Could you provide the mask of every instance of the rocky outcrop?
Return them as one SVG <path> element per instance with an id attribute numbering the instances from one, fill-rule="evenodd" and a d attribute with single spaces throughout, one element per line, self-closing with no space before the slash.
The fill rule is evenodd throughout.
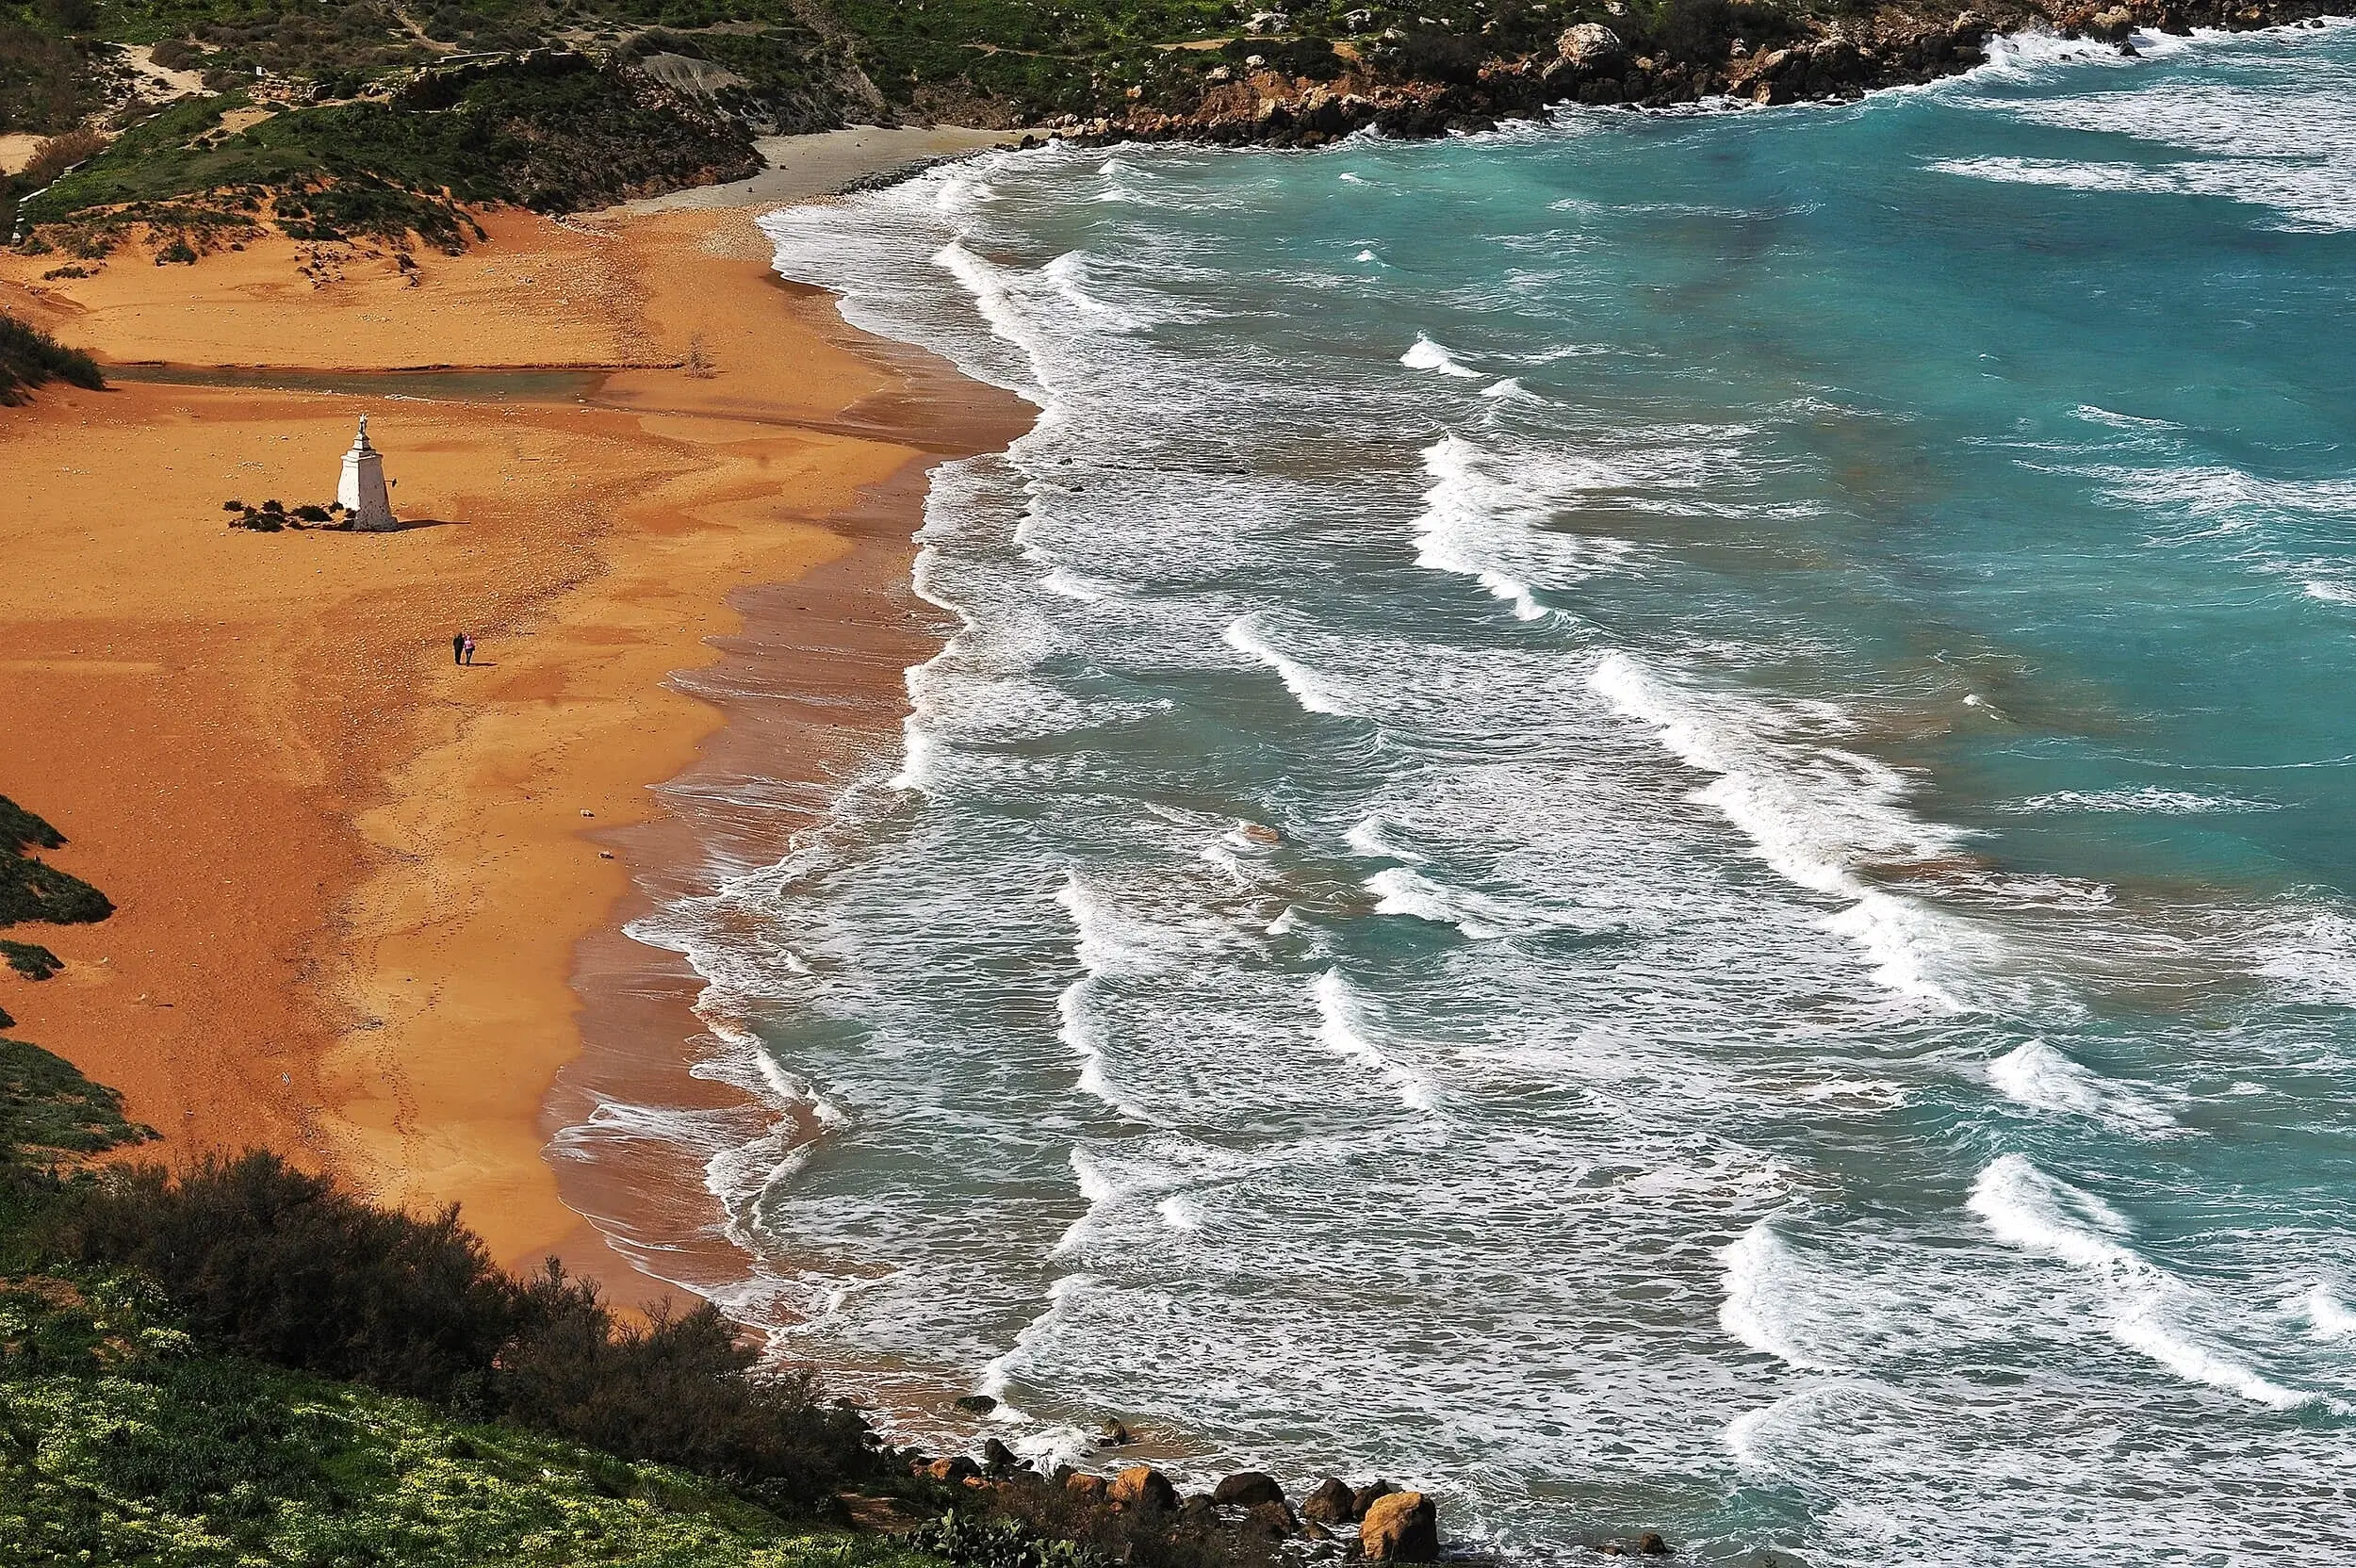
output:
<path id="1" fill-rule="evenodd" d="M 1438 1555 L 1436 1508 L 1423 1493 L 1396 1492 L 1375 1500 L 1362 1521 L 1359 1542 L 1364 1555 L 1368 1560 L 1419 1563 L 1436 1562 Z"/>
<path id="2" fill-rule="evenodd" d="M 1633 12 L 1620 29 L 1592 22 L 1575 24 L 1535 53 L 1490 55 L 1480 39 L 1419 37 L 1370 47 L 1330 80 L 1286 76 L 1254 54 L 1240 71 L 1222 64 L 1205 74 L 1199 100 L 1190 106 L 1126 105 L 1097 119 L 1066 118 L 1054 128 L 1080 141 L 1186 140 L 1226 145 L 1316 148 L 1365 128 L 1407 139 L 1490 128 L 1504 120 L 1534 117 L 1560 104 L 1655 108 L 1710 103 L 1760 106 L 1853 99 L 1876 89 L 1930 82 L 1980 65 L 1992 34 L 2046 27 L 2065 37 L 2103 41 L 2132 54 L 2131 35 L 2139 30 L 2183 33 L 2197 25 L 2241 31 L 2324 15 L 2326 0 L 1987 0 L 1988 9 L 1935 10 L 1888 7 L 1868 12 L 1727 9 L 1721 26 L 1777 28 L 1775 38 L 1697 32 L 1645 34 Z"/>

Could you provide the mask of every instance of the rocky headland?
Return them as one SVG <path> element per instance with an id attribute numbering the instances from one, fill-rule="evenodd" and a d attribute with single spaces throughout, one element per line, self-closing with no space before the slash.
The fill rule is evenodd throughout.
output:
<path id="1" fill-rule="evenodd" d="M 1734 4 L 1694 8 L 1682 28 L 1641 21 L 1614 3 L 1610 20 L 1574 23 L 1543 47 L 1520 55 L 1485 54 L 1460 37 L 1394 32 L 1367 48 L 1333 52 L 1337 70 L 1296 75 L 1281 49 L 1252 53 L 1235 69 L 1211 71 L 1200 100 L 1189 106 L 1132 106 L 1090 119 L 1064 116 L 1052 127 L 1069 138 L 1310 148 L 1367 129 L 1408 139 L 1485 130 L 1566 104 L 1662 110 L 1693 106 L 1742 106 L 1847 101 L 1879 89 L 1931 82 L 1982 65 L 1991 38 L 2032 30 L 2098 43 L 2133 56 L 2136 32 L 2188 36 L 2197 29 L 2237 31 L 2319 23 L 2331 8 L 2317 0 L 2127 0 L 2051 8 L 2001 4 L 1953 11 L 1888 7 L 1853 16 L 1814 16 Z"/>

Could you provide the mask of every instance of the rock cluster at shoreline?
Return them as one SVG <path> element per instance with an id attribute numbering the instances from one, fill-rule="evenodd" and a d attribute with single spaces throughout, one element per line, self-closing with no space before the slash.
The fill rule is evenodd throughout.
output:
<path id="1" fill-rule="evenodd" d="M 912 1448 L 903 1454 L 916 1478 L 970 1492 L 985 1509 L 1023 1521 L 1048 1520 L 1079 1536 L 1091 1533 L 1090 1527 L 1110 1525 L 1131 1533 L 1147 1529 L 1172 1544 L 1210 1549 L 1220 1560 L 1266 1559 L 1279 1553 L 1306 1560 L 1433 1563 L 1443 1557 L 1436 1498 L 1379 1478 L 1356 1485 L 1329 1475 L 1296 1501 L 1274 1477 L 1256 1470 L 1225 1475 L 1209 1492 L 1186 1495 L 1160 1469 L 1139 1462 L 1103 1476 L 1062 1465 L 1044 1471 L 1025 1462 L 1001 1440 L 990 1436 L 981 1446 L 979 1460 L 963 1453 L 936 1459 Z M 1675 1550 L 1661 1534 L 1648 1531 L 1598 1548 L 1606 1555 L 1669 1556 Z M 1107 1421 L 1099 1446 L 1117 1449 L 1134 1441 L 1125 1425 Z M 975 1411 L 979 1399 L 958 1404 Z"/>
<path id="2" fill-rule="evenodd" d="M 1142 1463 L 1124 1467 L 1108 1477 L 1060 1466 L 1046 1474 L 1021 1462 L 999 1439 L 987 1440 L 981 1462 L 962 1455 L 916 1462 L 912 1470 L 922 1478 L 994 1494 L 992 1501 L 1022 1502 L 1023 1494 L 1055 1494 L 1070 1511 L 1116 1515 L 1193 1544 L 1247 1543 L 1261 1548 L 1288 1547 L 1310 1559 L 1361 1558 L 1374 1561 L 1430 1564 L 1440 1558 L 1437 1505 L 1431 1496 L 1379 1479 L 1355 1487 L 1329 1477 L 1295 1507 L 1278 1481 L 1261 1471 L 1229 1474 L 1209 1494 L 1185 1494 L 1160 1469 Z"/>
<path id="3" fill-rule="evenodd" d="M 1987 41 L 2001 34 L 2044 29 L 2063 39 L 2098 41 L 2133 54 L 2130 35 L 2138 30 L 2184 35 L 2198 28 L 2240 32 L 2313 21 L 2331 12 L 2321 0 L 2111 0 L 2037 8 L 1999 0 L 1986 8 L 1937 12 L 1892 8 L 1816 24 L 1808 35 L 1772 42 L 1731 36 L 1684 52 L 1644 54 L 1609 25 L 1582 22 L 1561 34 L 1553 52 L 1509 58 L 1410 61 L 1371 54 L 1331 81 L 1293 78 L 1267 65 L 1210 86 L 1191 109 L 1136 108 L 1088 121 L 1070 116 L 1051 127 L 1069 139 L 1095 142 L 1177 140 L 1236 146 L 1315 148 L 1366 128 L 1405 139 L 1491 129 L 1503 121 L 1536 118 L 1563 104 L 1660 109 L 1697 105 L 1776 105 L 1853 100 L 1873 90 L 1935 81 L 1984 64 Z"/>

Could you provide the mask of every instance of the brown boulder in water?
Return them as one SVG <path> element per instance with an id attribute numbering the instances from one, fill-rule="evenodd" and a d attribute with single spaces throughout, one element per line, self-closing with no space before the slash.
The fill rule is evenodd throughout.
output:
<path id="1" fill-rule="evenodd" d="M 1671 1555 L 1673 1549 L 1661 1535 L 1656 1532 L 1645 1532 L 1638 1540 L 1638 1550 L 1642 1555 L 1660 1556 Z"/>
<path id="2" fill-rule="evenodd" d="M 1371 1560 L 1422 1563 L 1437 1561 L 1438 1543 L 1435 1507 L 1427 1495 L 1413 1492 L 1396 1492 L 1376 1500 L 1368 1510 L 1361 1526 L 1360 1544 L 1365 1556 Z"/>
<path id="3" fill-rule="evenodd" d="M 1269 1476 L 1261 1472 L 1239 1472 L 1224 1478 L 1214 1490 L 1210 1500 L 1217 1506 L 1251 1509 L 1270 1502 L 1281 1504 L 1284 1499 L 1282 1487 Z"/>
<path id="4" fill-rule="evenodd" d="M 1363 1521 L 1373 1504 L 1383 1497 L 1396 1494 L 1399 1489 L 1386 1479 L 1377 1479 L 1355 1491 L 1352 1496 L 1350 1518 Z"/>

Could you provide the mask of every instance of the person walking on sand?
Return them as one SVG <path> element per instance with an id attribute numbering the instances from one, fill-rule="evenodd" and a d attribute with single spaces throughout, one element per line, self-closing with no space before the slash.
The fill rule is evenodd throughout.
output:
<path id="1" fill-rule="evenodd" d="M 467 639 L 464 632 L 454 633 L 452 639 L 453 663 L 458 664 L 464 662 L 465 645 Z"/>
<path id="2" fill-rule="evenodd" d="M 474 639 L 469 634 L 463 637 L 463 662 L 466 665 L 471 666 L 476 646 Z"/>

